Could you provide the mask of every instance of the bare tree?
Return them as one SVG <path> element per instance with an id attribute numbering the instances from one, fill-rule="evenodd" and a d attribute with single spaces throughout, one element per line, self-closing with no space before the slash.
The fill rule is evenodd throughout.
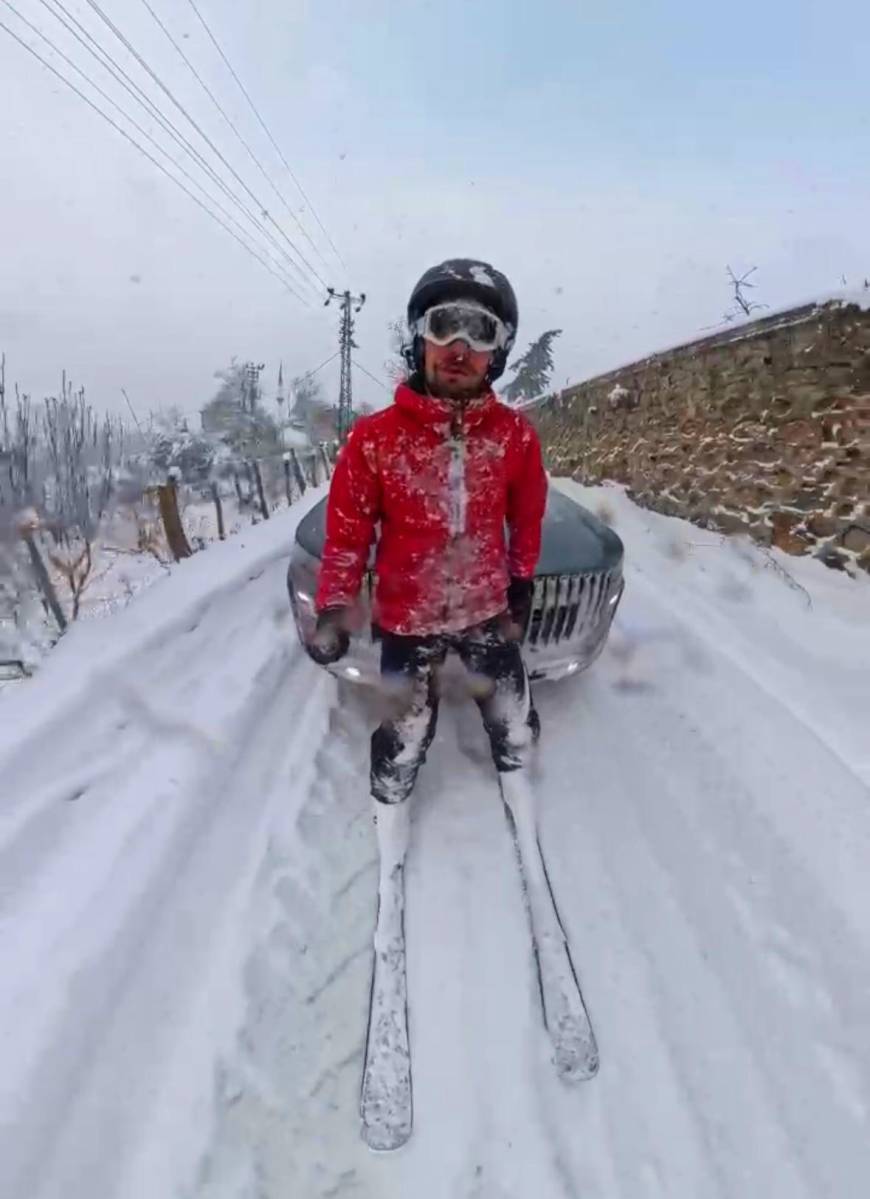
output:
<path id="1" fill-rule="evenodd" d="M 39 444 L 39 425 L 30 397 L 15 387 L 15 406 L 10 409 L 5 379 L 5 355 L 0 362 L 0 498 L 0 620 L 19 637 L 31 626 L 32 600 L 39 594 L 43 608 L 61 633 L 66 626 L 66 621 L 37 541 L 37 532 L 40 522 L 38 511 L 43 506 L 46 489 L 45 459 Z"/>
<path id="2" fill-rule="evenodd" d="M 95 543 L 101 526 L 108 513 L 113 493 L 115 459 L 120 457 L 121 428 L 114 427 L 108 416 L 100 422 L 87 402 L 83 388 L 74 392 L 64 376 L 61 397 L 45 400 L 42 418 L 47 457 L 48 475 L 43 504 L 44 525 L 55 543 L 49 559 L 68 587 L 72 602 L 72 619 L 79 615 L 82 596 L 92 577 Z"/>
<path id="3" fill-rule="evenodd" d="M 4 381 L 0 386 L 0 426 L 2 433 L 0 444 L 0 499 L 8 505 L 22 508 L 35 504 L 39 499 L 39 476 L 37 456 L 38 428 L 30 396 L 21 394 L 16 384 L 14 410 L 10 413 Z"/>
<path id="4" fill-rule="evenodd" d="M 391 381 L 397 384 L 407 380 L 409 369 L 405 354 L 405 348 L 410 342 L 410 333 L 405 319 L 401 317 L 388 322 L 390 356 L 384 361 L 384 368 Z"/>
<path id="5" fill-rule="evenodd" d="M 755 273 L 758 267 L 753 267 L 738 278 L 729 265 L 727 269 L 730 285 L 733 289 L 734 307 L 724 314 L 724 321 L 730 322 L 738 318 L 741 314 L 748 317 L 754 311 L 768 308 L 769 306 L 765 304 L 749 300 L 744 293 L 747 289 L 754 289 L 756 285 L 748 281 L 751 275 Z"/>

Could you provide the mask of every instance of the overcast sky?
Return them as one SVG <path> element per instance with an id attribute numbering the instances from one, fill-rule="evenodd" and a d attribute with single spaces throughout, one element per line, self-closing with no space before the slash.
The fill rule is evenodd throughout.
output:
<path id="1" fill-rule="evenodd" d="M 737 0 L 720 7 L 687 0 L 618 3 L 529 0 L 197 0 L 349 268 L 345 274 L 186 0 L 150 0 L 260 158 L 324 257 L 318 257 L 139 0 L 100 0 L 102 7 L 210 137 L 326 283 L 369 293 L 357 330 L 359 360 L 380 376 L 388 350 L 386 322 L 402 313 L 410 287 L 423 269 L 447 255 L 488 258 L 513 278 L 521 306 L 520 347 L 548 327 L 561 327 L 555 382 L 579 380 L 716 325 L 729 304 L 725 267 L 758 267 L 756 298 L 777 308 L 870 276 L 870 112 L 866 79 L 870 37 L 867 1 Z M 148 161 L 0 29 L 0 347 L 7 355 L 7 375 L 37 396 L 55 390 L 62 368 L 85 385 L 96 405 L 120 411 L 124 386 L 140 413 L 173 403 L 194 412 L 214 391 L 213 372 L 235 357 L 266 362 L 265 391 L 272 393 L 280 359 L 288 376 L 314 368 L 336 348 L 336 316 L 309 287 L 306 308 Z M 0 0 L 0 20 L 70 73 L 8 9 L 11 2 L 133 114 L 136 107 L 50 15 L 56 0 Z M 60 0 L 208 156 L 210 152 L 84 0 Z M 380 405 L 386 394 L 358 374 L 357 396 Z M 139 123 L 169 146 L 155 119 L 139 111 Z M 334 365 L 320 374 L 331 393 L 338 387 Z M 303 264 L 302 271 L 320 293 L 321 284 Z"/>

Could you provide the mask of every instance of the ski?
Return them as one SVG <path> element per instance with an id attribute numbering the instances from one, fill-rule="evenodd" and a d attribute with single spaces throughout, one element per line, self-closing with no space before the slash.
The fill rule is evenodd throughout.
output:
<path id="1" fill-rule="evenodd" d="M 387 1151 L 398 1149 L 411 1135 L 413 1119 L 411 1068 L 408 1025 L 404 927 L 404 891 L 403 866 L 395 868 L 388 887 L 380 895 L 374 942 L 373 966 L 368 1026 L 361 1091 L 362 1137 L 372 1150 Z"/>
<path id="2" fill-rule="evenodd" d="M 502 784 L 502 797 L 518 863 L 531 936 L 545 1027 L 551 1040 L 554 1063 L 559 1077 L 570 1084 L 595 1077 L 599 1066 L 598 1048 L 549 878 L 544 857 L 535 827 L 533 800 L 527 786 L 518 789 L 519 778 L 510 782 L 514 795 L 509 799 Z"/>

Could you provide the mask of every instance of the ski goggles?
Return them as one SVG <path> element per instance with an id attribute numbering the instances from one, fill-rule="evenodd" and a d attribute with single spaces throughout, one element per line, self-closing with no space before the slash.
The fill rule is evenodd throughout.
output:
<path id="1" fill-rule="evenodd" d="M 464 340 L 471 349 L 478 352 L 492 351 L 505 347 L 509 338 L 509 331 L 503 322 L 494 314 L 484 307 L 466 302 L 446 302 L 429 308 L 415 324 L 415 332 L 436 345 L 445 346 L 456 340 Z"/>

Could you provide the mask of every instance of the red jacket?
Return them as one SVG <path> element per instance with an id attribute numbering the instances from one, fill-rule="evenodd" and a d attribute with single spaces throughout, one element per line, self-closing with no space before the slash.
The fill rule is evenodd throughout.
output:
<path id="1" fill-rule="evenodd" d="M 381 628 L 407 636 L 466 629 L 505 610 L 509 577 L 532 579 L 538 558 L 547 487 L 537 432 L 524 416 L 498 402 L 492 392 L 460 409 L 400 384 L 393 406 L 357 421 L 339 457 L 330 488 L 324 549 L 316 599 L 317 610 L 356 601 L 376 529 L 380 523 L 375 570 L 376 582 L 373 619 Z"/>

